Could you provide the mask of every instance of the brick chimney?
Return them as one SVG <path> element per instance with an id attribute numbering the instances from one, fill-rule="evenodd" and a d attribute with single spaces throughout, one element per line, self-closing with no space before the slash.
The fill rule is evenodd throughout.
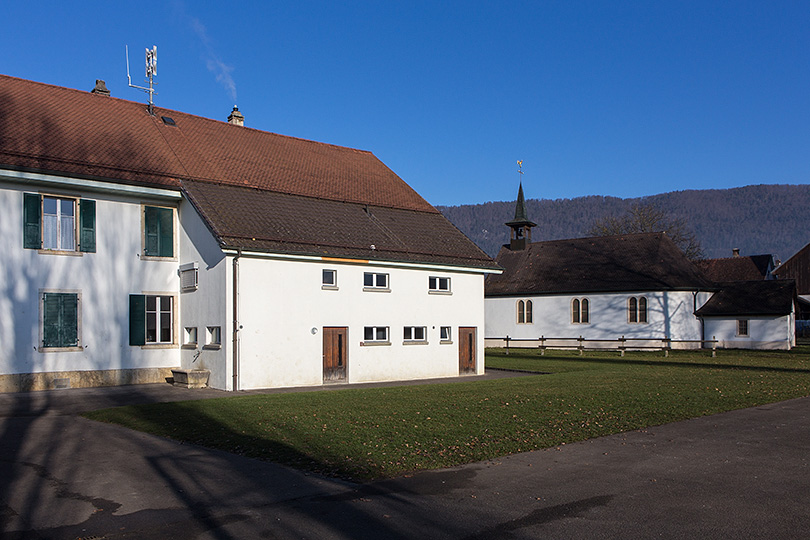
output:
<path id="1" fill-rule="evenodd" d="M 233 110 L 228 118 L 228 122 L 232 124 L 240 126 L 244 126 L 244 117 L 238 110 L 237 106 L 234 106 Z"/>
<path id="2" fill-rule="evenodd" d="M 96 84 L 93 90 L 91 90 L 91 93 L 96 94 L 107 96 L 110 96 L 110 92 L 107 88 L 104 80 L 96 80 Z"/>

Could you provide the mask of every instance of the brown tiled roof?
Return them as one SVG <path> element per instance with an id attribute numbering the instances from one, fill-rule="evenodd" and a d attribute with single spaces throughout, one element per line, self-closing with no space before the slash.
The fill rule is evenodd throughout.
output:
<path id="1" fill-rule="evenodd" d="M 780 279 L 792 279 L 796 281 L 798 294 L 802 295 L 806 295 L 810 294 L 810 244 L 807 244 L 776 269 L 774 272 Z"/>
<path id="2" fill-rule="evenodd" d="M 183 189 L 223 246 L 253 250 L 292 252 L 365 259 L 430 262 L 462 266 L 497 268 L 494 262 L 384 164 L 370 152 L 289 137 L 156 107 L 154 116 L 149 115 L 144 104 L 0 75 L 0 166 L 59 175 L 100 179 L 120 183 Z M 167 124 L 161 117 L 172 118 L 174 125 Z"/>
<path id="3" fill-rule="evenodd" d="M 194 181 L 183 181 L 183 187 L 187 197 L 204 217 L 224 247 L 254 251 L 279 252 L 373 260 L 426 262 L 480 268 L 498 268 L 490 258 L 440 214 L 326 200 L 255 189 Z"/>
<path id="4" fill-rule="evenodd" d="M 504 245 L 495 260 L 505 269 L 501 275 L 488 275 L 485 282 L 485 296 L 505 296 L 539 294 L 554 294 L 637 291 L 690 290 L 709 290 L 713 287 L 664 232 L 635 234 L 537 242 L 531 243 L 525 250 L 513 251 Z"/>
<path id="5" fill-rule="evenodd" d="M 715 282 L 744 281 L 750 280 L 765 279 L 773 259 L 771 255 L 765 254 L 764 255 L 742 256 L 726 258 L 708 259 L 696 261 L 697 266 L 703 271 L 707 278 Z"/>
<path id="6" fill-rule="evenodd" d="M 758 280 L 756 281 L 742 281 L 722 283 L 718 285 L 722 288 L 716 293 L 700 308 L 695 312 L 699 316 L 751 316 L 786 315 L 791 313 L 796 297 L 796 288 L 794 280 Z"/>
<path id="7" fill-rule="evenodd" d="M 312 197 L 435 213 L 439 213 L 370 152 L 284 136 L 156 107 L 154 116 L 148 115 L 145 104 L 0 75 L 0 163 L 7 166 L 59 174 L 102 178 L 120 182 L 179 188 L 179 179 L 212 181 Z M 167 125 L 160 119 L 164 116 L 172 118 L 177 125 Z"/>

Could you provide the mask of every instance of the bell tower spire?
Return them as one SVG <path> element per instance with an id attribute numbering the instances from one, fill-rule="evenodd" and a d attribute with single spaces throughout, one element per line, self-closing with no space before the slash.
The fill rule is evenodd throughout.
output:
<path id="1" fill-rule="evenodd" d="M 531 228 L 537 225 L 528 219 L 524 195 L 522 185 L 522 160 L 517 161 L 520 180 L 514 218 L 505 224 L 511 228 L 510 249 L 515 251 L 526 249 L 527 245 L 531 242 Z"/>

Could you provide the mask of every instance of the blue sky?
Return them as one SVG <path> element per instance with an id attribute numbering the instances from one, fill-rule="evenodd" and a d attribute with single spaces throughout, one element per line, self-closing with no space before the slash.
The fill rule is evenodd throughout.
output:
<path id="1" fill-rule="evenodd" d="M 523 160 L 525 197 L 551 199 L 595 195 L 635 197 L 676 190 L 735 187 L 761 183 L 810 184 L 810 6 L 806 1 L 588 2 L 309 2 L 197 2 L 35 1 L 4 4 L 5 25 L 0 37 L 0 73 L 66 87 L 91 90 L 96 78 L 105 80 L 114 97 L 143 102 L 146 95 L 127 87 L 124 47 L 129 45 L 133 84 L 143 84 L 143 49 L 158 45 L 157 105 L 223 121 L 237 103 L 249 127 L 371 151 L 434 205 L 452 205 L 514 199 L 518 178 L 516 160 Z"/>

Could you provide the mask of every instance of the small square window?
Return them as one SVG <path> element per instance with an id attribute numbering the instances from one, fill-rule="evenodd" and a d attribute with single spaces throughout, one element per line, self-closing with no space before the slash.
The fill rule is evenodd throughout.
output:
<path id="1" fill-rule="evenodd" d="M 450 292 L 450 277 L 442 277 L 430 276 L 429 279 L 429 292 Z"/>
<path id="2" fill-rule="evenodd" d="M 325 288 L 337 288 L 336 277 L 336 270 L 332 269 L 323 269 L 322 272 L 322 286 Z"/>
<path id="3" fill-rule="evenodd" d="M 221 326 L 208 326 L 206 329 L 206 345 L 211 346 L 221 346 Z"/>
<path id="4" fill-rule="evenodd" d="M 384 273 L 379 273 L 365 272 L 364 275 L 364 289 L 374 289 L 387 290 L 389 285 L 388 284 L 388 274 Z"/>
<path id="5" fill-rule="evenodd" d="M 364 327 L 364 343 L 389 343 L 389 327 L 372 327 Z"/>
<path id="6" fill-rule="evenodd" d="M 426 341 L 426 327 L 422 326 L 409 326 L 404 328 L 403 337 L 405 341 L 415 341 L 422 342 Z"/>
<path id="7" fill-rule="evenodd" d="M 749 336 L 749 320 L 737 320 L 737 336 L 744 337 Z"/>
<path id="8" fill-rule="evenodd" d="M 198 341 L 198 337 L 197 327 L 185 327 L 184 334 L 184 345 L 197 345 Z"/>
<path id="9" fill-rule="evenodd" d="M 444 326 L 440 327 L 440 340 L 446 342 L 452 341 L 451 340 L 451 327 L 449 326 Z"/>

